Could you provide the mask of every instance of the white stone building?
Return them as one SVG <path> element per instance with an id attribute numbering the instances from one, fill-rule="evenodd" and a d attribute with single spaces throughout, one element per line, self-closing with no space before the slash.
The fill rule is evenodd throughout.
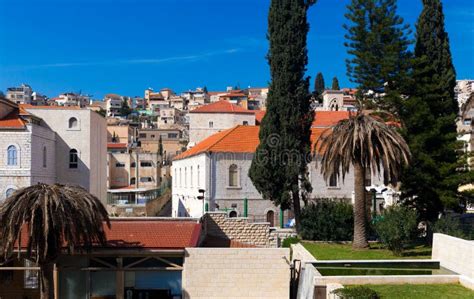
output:
<path id="1" fill-rule="evenodd" d="M 13 87 L 7 88 L 6 98 L 11 101 L 17 104 L 32 104 L 33 96 L 32 97 L 33 91 L 30 85 L 25 84 L 21 84 L 21 86 L 17 87 Z"/>
<path id="2" fill-rule="evenodd" d="M 259 143 L 259 126 L 238 126 L 213 135 L 177 157 L 173 160 L 172 169 L 173 184 L 172 189 L 172 217 L 179 217 L 187 216 L 194 217 L 200 217 L 206 208 L 211 211 L 220 210 L 227 211 L 230 216 L 242 216 L 244 211 L 244 198 L 248 203 L 248 218 L 255 221 L 267 221 L 275 226 L 280 213 L 279 209 L 270 200 L 263 200 L 248 176 L 248 173 L 255 150 Z M 350 201 L 352 197 L 354 179 L 352 171 L 347 174 L 344 183 L 335 177 L 326 182 L 323 178 L 314 161 L 309 164 L 309 177 L 313 190 L 310 198 L 340 198 Z M 312 135 L 313 143 L 326 128 L 313 128 Z M 373 178 L 372 183 L 367 180 L 366 185 L 381 185 L 380 178 Z M 200 194 L 199 189 L 204 189 L 204 200 L 197 199 Z M 285 218 L 291 218 L 291 211 L 285 211 Z"/>
<path id="3" fill-rule="evenodd" d="M 255 113 L 233 104 L 226 100 L 222 100 L 217 102 L 206 105 L 193 110 L 188 113 L 189 117 L 189 147 L 193 146 L 208 137 L 223 130 L 229 129 L 238 125 L 247 125 L 251 126 L 255 125 Z"/>
<path id="4" fill-rule="evenodd" d="M 107 116 L 120 116 L 123 103 L 123 99 L 120 95 L 114 94 L 108 94 L 104 97 L 104 101 L 106 104 L 106 110 Z"/>
<path id="5" fill-rule="evenodd" d="M 47 106 L 22 106 L 19 108 L 41 119 L 41 125 L 55 132 L 55 149 L 53 153 L 57 183 L 80 185 L 103 201 L 106 201 L 107 181 L 107 137 L 106 120 L 100 115 L 92 110 L 75 107 Z M 37 142 L 31 141 L 31 147 L 37 146 Z"/>
<path id="6" fill-rule="evenodd" d="M 461 108 L 467 101 L 471 95 L 474 91 L 474 80 L 470 80 L 466 79 L 467 80 L 457 80 L 457 83 L 455 89 L 455 96 L 458 102 L 459 107 Z"/>
<path id="7" fill-rule="evenodd" d="M 40 183 L 44 183 L 51 184 L 56 182 L 56 137 L 55 132 L 42 122 L 40 118 L 25 111 L 12 102 L 5 100 L 0 100 L 0 202 L 12 194 L 15 190 L 35 184 Z"/>

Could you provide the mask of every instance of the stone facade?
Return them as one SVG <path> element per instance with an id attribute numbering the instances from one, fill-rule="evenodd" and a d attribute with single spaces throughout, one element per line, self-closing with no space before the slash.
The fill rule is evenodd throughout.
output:
<path id="1" fill-rule="evenodd" d="M 247 218 L 231 218 L 227 217 L 225 212 L 211 212 L 204 215 L 202 219 L 203 230 L 203 234 L 232 240 L 242 243 L 262 247 L 269 247 L 270 243 L 270 229 L 268 223 L 248 223 Z"/>
<path id="2" fill-rule="evenodd" d="M 52 184 L 56 182 L 55 153 L 55 144 L 56 138 L 55 133 L 48 128 L 32 123 L 28 123 L 24 129 L 8 130 L 0 129 L 0 200 L 6 199 L 7 191 L 30 186 L 34 184 L 41 183 Z M 8 165 L 7 160 L 7 150 L 11 145 L 15 146 L 17 153 L 17 165 Z"/>
<path id="3" fill-rule="evenodd" d="M 32 107 L 25 107 L 27 111 L 35 116 L 40 117 L 42 126 L 48 128 L 56 133 L 55 150 L 50 152 L 55 154 L 56 182 L 64 184 L 72 184 L 81 186 L 105 202 L 107 189 L 107 138 L 106 119 L 97 113 L 87 109 L 81 109 L 74 107 L 54 107 L 34 106 Z M 78 159 L 78 164 L 77 168 L 70 168 L 70 152 L 73 148 L 77 151 Z M 74 126 L 70 125 L 75 118 Z"/>
<path id="4" fill-rule="evenodd" d="M 236 212 L 238 217 L 244 214 L 243 202 L 244 198 L 248 198 L 248 218 L 253 221 L 268 221 L 273 226 L 277 226 L 280 211 L 271 201 L 262 199 L 261 195 L 256 189 L 248 175 L 254 153 L 202 153 L 188 158 L 173 161 L 172 169 L 173 183 L 173 217 L 184 216 L 200 217 L 204 210 L 203 206 L 207 203 L 210 211 L 223 210 Z M 344 181 L 340 180 L 331 186 L 322 176 L 315 160 L 308 165 L 309 178 L 314 191 L 310 194 L 311 199 L 326 198 L 337 198 L 350 200 L 353 196 L 354 184 L 354 175 L 352 171 L 346 174 Z M 229 186 L 229 170 L 231 165 L 237 165 L 237 186 Z M 368 185 L 382 185 L 381 177 L 375 176 Z M 200 188 L 205 189 L 205 203 L 197 198 Z M 285 212 L 284 217 L 285 224 L 292 216 Z M 197 171 L 199 167 L 199 176 Z"/>
<path id="5" fill-rule="evenodd" d="M 186 258 L 183 266 L 182 279 L 183 298 L 187 299 L 236 298 L 260 298 L 285 299 L 289 298 L 290 271 L 289 258 L 289 249 L 245 248 L 187 248 L 185 254 Z"/>

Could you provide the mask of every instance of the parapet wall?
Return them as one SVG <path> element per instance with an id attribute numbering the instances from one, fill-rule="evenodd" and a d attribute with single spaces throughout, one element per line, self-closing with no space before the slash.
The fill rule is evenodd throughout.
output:
<path id="1" fill-rule="evenodd" d="M 474 280 L 474 241 L 471 241 L 458 238 L 443 234 L 435 233 L 433 237 L 432 256 L 432 260 L 439 260 L 441 266 L 449 269 L 459 274 L 467 276 L 469 279 Z"/>
<path id="2" fill-rule="evenodd" d="M 185 261 L 183 267 L 182 279 L 183 299 L 223 298 L 264 298 L 285 299 L 289 298 L 290 279 L 289 248 L 187 248 L 185 254 Z"/>

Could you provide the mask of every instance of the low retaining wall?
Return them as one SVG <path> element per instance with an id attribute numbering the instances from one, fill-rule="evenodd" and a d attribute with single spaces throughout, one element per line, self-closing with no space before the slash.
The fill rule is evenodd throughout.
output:
<path id="1" fill-rule="evenodd" d="M 269 247 L 269 223 L 248 223 L 248 218 L 229 218 L 225 212 L 207 212 L 202 218 L 203 230 L 204 234 L 217 237 L 228 239 L 247 244 L 254 245 L 260 247 Z"/>
<path id="2" fill-rule="evenodd" d="M 385 276 L 317 276 L 317 274 L 314 278 L 314 282 L 315 286 L 324 286 L 328 284 L 335 283 L 339 283 L 343 285 L 348 285 L 371 284 L 375 285 L 382 284 L 441 284 L 460 283 L 459 275 L 407 275 Z"/>
<path id="3" fill-rule="evenodd" d="M 432 259 L 440 261 L 440 265 L 459 274 L 467 276 L 469 279 L 474 280 L 474 241 L 469 241 L 443 234 L 435 233 L 433 237 L 432 255 Z"/>
<path id="4" fill-rule="evenodd" d="M 279 249 L 269 248 L 187 248 L 185 254 L 186 258 L 183 267 L 182 279 L 183 299 L 223 298 L 289 298 L 290 277 L 289 248 L 283 248 Z"/>

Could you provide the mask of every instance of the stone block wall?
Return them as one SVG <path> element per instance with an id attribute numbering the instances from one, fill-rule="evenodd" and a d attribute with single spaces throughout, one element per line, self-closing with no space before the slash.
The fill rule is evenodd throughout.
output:
<path id="1" fill-rule="evenodd" d="M 270 247 L 270 228 L 268 223 L 248 223 L 247 218 L 228 218 L 225 212 L 210 212 L 202 216 L 203 234 L 233 240 L 242 243 L 254 245 L 258 247 Z"/>
<path id="2" fill-rule="evenodd" d="M 290 273 L 289 256 L 289 249 L 247 248 L 186 248 L 185 261 L 183 266 L 182 279 L 183 299 L 239 298 L 271 298 L 278 299 L 289 298 Z"/>

